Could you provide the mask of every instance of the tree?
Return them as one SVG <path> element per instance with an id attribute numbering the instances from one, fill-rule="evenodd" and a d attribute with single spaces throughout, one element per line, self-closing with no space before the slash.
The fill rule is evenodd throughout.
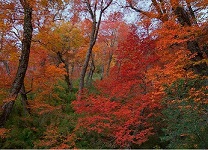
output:
<path id="1" fill-rule="evenodd" d="M 14 12 L 11 14 L 12 18 L 11 19 L 13 24 L 11 32 L 16 36 L 12 37 L 18 39 L 20 44 L 21 42 L 20 50 L 21 48 L 21 54 L 19 64 L 17 71 L 16 76 L 12 85 L 11 91 L 9 95 L 9 97 L 3 106 L 3 111 L 0 120 L 0 124 L 3 125 L 7 119 L 13 107 L 15 99 L 16 99 L 19 92 L 20 92 L 23 99 L 23 106 L 27 98 L 24 86 L 24 80 L 28 65 L 29 59 L 30 50 L 32 38 L 33 25 L 34 25 L 32 21 L 32 12 L 33 10 L 37 12 L 38 10 L 37 8 L 43 4 L 44 4 L 45 0 L 42 0 L 40 4 L 36 3 L 36 1 L 20 0 L 21 1 L 5 2 L 6 5 L 7 3 L 9 7 L 6 7 L 5 6 L 4 13 L 5 11 L 6 13 L 8 9 L 8 8 L 12 11 L 8 11 L 9 12 Z M 21 10 L 23 7 L 24 19 L 22 19 L 22 12 Z M 21 33 L 21 27 L 20 27 L 23 23 L 23 33 Z M 20 28 L 19 29 L 15 26 L 19 26 Z M 61 2 L 59 1 L 57 0 L 57 2 Z"/>
<path id="2" fill-rule="evenodd" d="M 100 33 L 98 40 L 99 44 L 105 45 L 103 47 L 102 53 L 103 67 L 104 67 L 103 70 L 105 70 L 105 76 L 107 76 L 109 75 L 110 67 L 112 64 L 113 58 L 116 50 L 118 46 L 118 43 L 126 38 L 130 27 L 126 24 L 122 20 L 123 15 L 119 12 L 115 12 L 115 13 L 110 14 L 106 20 L 105 20 L 101 26 L 101 30 Z"/>
<path id="3" fill-rule="evenodd" d="M 103 136 L 103 142 L 110 143 L 115 148 L 134 148 L 133 146 L 141 144 L 148 140 L 149 137 L 154 134 L 154 127 L 151 121 L 152 118 L 155 122 L 160 108 L 160 97 L 152 99 L 151 93 L 155 91 L 150 87 L 150 83 L 145 80 L 145 71 L 157 60 L 157 56 L 154 53 L 154 41 L 146 39 L 141 40 L 137 35 L 134 26 L 133 28 L 128 34 L 126 40 L 122 41 L 118 44 L 118 49 L 116 52 L 116 59 L 120 65 L 116 65 L 112 68 L 109 77 L 97 82 L 97 86 L 100 91 L 99 95 L 91 95 L 82 99 L 82 100 L 73 102 L 76 112 L 84 115 L 79 120 L 77 128 L 83 132 L 92 133 L 96 133 Z"/>
<path id="4" fill-rule="evenodd" d="M 204 126 L 206 121 L 207 113 L 206 109 L 207 105 L 204 98 L 207 92 L 203 90 L 206 89 L 207 71 L 207 57 L 205 45 L 207 45 L 207 40 L 201 40 L 206 37 L 207 31 L 206 27 L 208 23 L 203 23 L 194 12 L 204 8 L 204 6 L 207 7 L 207 2 L 203 1 L 183 1 L 183 6 L 181 1 L 174 0 L 166 1 L 152 1 L 153 11 L 144 11 L 135 5 L 134 1 L 128 1 L 131 8 L 151 19 L 156 18 L 162 22 L 162 26 L 153 33 L 157 39 L 157 53 L 159 56 L 159 61 L 153 68 L 148 71 L 147 76 L 153 82 L 153 86 L 157 87 L 159 92 L 163 93 L 163 120 L 168 124 L 161 125 L 163 131 L 165 135 L 160 138 L 164 141 L 169 141 L 168 148 L 202 148 L 206 147 L 207 143 L 204 139 L 208 138 L 204 134 L 208 128 Z M 195 99 L 197 94 L 198 100 Z M 190 95 L 191 92 L 194 95 Z M 164 87 L 165 84 L 167 88 Z M 194 89 L 190 90 L 194 87 Z"/>
<path id="5" fill-rule="evenodd" d="M 90 41 L 87 53 L 86 54 L 85 60 L 82 68 L 80 76 L 79 91 L 79 100 L 81 97 L 82 91 L 84 87 L 84 82 L 85 76 L 89 62 L 91 56 L 92 50 L 96 42 L 96 41 L 98 34 L 99 29 L 101 22 L 101 21 L 103 14 L 105 11 L 111 4 L 113 0 L 108 0 L 90 1 L 84 0 L 86 1 L 82 2 L 85 6 L 85 8 L 89 14 L 91 18 L 92 24 L 90 39 Z"/>
<path id="6" fill-rule="evenodd" d="M 24 78 L 27 70 L 29 59 L 30 50 L 32 35 L 33 28 L 32 27 L 32 8 L 29 2 L 26 0 L 22 1 L 22 0 L 20 2 L 22 6 L 24 9 L 24 22 L 23 29 L 24 29 L 22 45 L 22 51 L 20 59 L 19 66 L 17 71 L 16 76 L 12 85 L 9 97 L 9 101 L 6 102 L 3 106 L 3 111 L 0 118 L 0 125 L 2 126 L 8 118 L 10 113 L 11 113 L 15 100 L 18 94 L 22 87 L 24 82 Z"/>
<path id="7" fill-rule="evenodd" d="M 72 77 L 70 77 L 73 73 L 73 69 L 75 62 L 75 55 L 80 48 L 86 44 L 84 43 L 86 43 L 81 31 L 76 27 L 70 23 L 68 22 L 60 22 L 54 25 L 52 23 L 48 28 L 40 29 L 40 33 L 35 37 L 35 40 L 39 42 L 41 46 L 45 48 L 49 51 L 49 55 L 52 57 L 55 57 L 58 64 L 59 66 L 62 62 L 64 65 L 64 67 L 66 71 L 65 77 L 65 81 L 67 84 L 67 92 L 73 91 L 72 90 L 73 86 L 72 81 Z M 53 30 L 50 29 L 53 28 Z"/>
<path id="8" fill-rule="evenodd" d="M 164 98 L 164 108 L 162 112 L 164 116 L 164 123 L 166 124 L 163 130 L 165 134 L 160 138 L 164 141 L 168 141 L 168 148 L 204 148 L 208 146 L 207 139 L 207 135 L 206 133 L 208 129 L 207 123 L 207 101 L 205 97 L 207 96 L 206 86 L 204 86 L 205 80 L 198 78 L 193 79 L 180 79 L 176 81 L 165 89 L 166 95 Z"/>
<path id="9" fill-rule="evenodd" d="M 197 25 L 197 20 L 194 12 L 191 5 L 195 4 L 196 8 L 201 9 L 203 9 L 203 4 L 207 5 L 206 1 L 198 1 L 195 3 L 191 1 L 186 1 L 186 4 L 188 8 L 188 10 L 186 10 L 182 4 L 182 1 L 178 0 L 171 0 L 168 2 L 161 0 L 162 1 L 151 0 L 152 5 L 153 7 L 151 11 L 146 11 L 139 8 L 136 3 L 132 0 L 128 0 L 127 2 L 129 7 L 141 14 L 150 18 L 155 18 L 159 20 L 164 24 L 164 23 L 174 19 L 174 15 L 176 17 L 178 22 L 181 26 L 180 28 L 183 30 L 187 28 L 188 29 L 189 29 L 187 33 L 183 33 L 188 35 L 183 38 L 187 45 L 187 49 L 190 50 L 191 54 L 196 56 L 192 58 L 193 64 L 197 62 L 199 63 L 194 65 L 193 65 L 186 69 L 194 68 L 192 69 L 198 74 L 207 75 L 208 70 L 207 69 L 207 64 L 202 61 L 206 59 L 203 54 L 204 52 L 205 54 L 205 49 L 200 48 L 199 43 L 196 39 L 195 40 L 189 32 L 194 33 L 195 28 L 200 27 L 198 26 Z M 175 38 L 176 39 L 178 39 L 177 32 Z M 202 43 L 203 45 L 206 43 Z"/>

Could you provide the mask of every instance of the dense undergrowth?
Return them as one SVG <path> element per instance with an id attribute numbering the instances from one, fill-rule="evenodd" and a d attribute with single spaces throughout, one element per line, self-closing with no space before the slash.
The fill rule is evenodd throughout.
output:
<path id="1" fill-rule="evenodd" d="M 71 93 L 62 92 L 64 91 L 57 88 L 53 89 L 60 99 L 53 99 L 49 102 L 51 106 L 61 106 L 60 109 L 55 109 L 51 111 L 40 114 L 34 113 L 28 114 L 24 112 L 21 103 L 20 96 L 15 103 L 15 106 L 9 120 L 7 121 L 6 125 L 7 129 L 6 133 L 1 135 L 0 143 L 0 147 L 4 149 L 20 149 L 43 148 L 99 148 L 97 149 L 106 148 L 121 148 L 113 142 L 116 140 L 104 134 L 106 133 L 99 133 L 91 131 L 87 131 L 86 129 L 81 127 L 77 128 L 78 120 L 84 114 L 77 114 L 73 109 L 71 103 L 76 100 L 76 94 L 77 90 L 75 87 Z M 202 103 L 198 103 L 194 102 L 194 97 L 189 95 L 189 91 L 194 88 L 195 92 L 202 89 L 200 88 L 205 82 L 195 79 L 188 81 L 181 79 L 178 80 L 170 86 L 166 86 L 166 95 L 163 101 L 162 115 L 158 118 L 153 118 L 152 122 L 160 122 L 160 124 L 155 124 L 154 128 L 155 132 L 147 141 L 140 145 L 132 144 L 130 148 L 204 148 L 208 147 L 207 138 L 208 127 L 207 122 L 207 106 Z M 87 94 L 99 94 L 98 90 L 93 85 Z M 29 101 L 33 101 L 32 97 L 34 97 L 32 93 L 28 95 Z M 60 82 L 59 84 L 64 88 L 64 84 Z M 202 92 L 207 93 L 207 88 Z"/>

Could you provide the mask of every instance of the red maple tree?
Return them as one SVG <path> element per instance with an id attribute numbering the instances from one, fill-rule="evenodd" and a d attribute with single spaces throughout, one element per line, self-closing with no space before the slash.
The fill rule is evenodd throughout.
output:
<path id="1" fill-rule="evenodd" d="M 85 114 L 84 117 L 80 118 L 77 128 L 79 129 L 84 128 L 89 132 L 95 132 L 100 133 L 114 140 L 115 145 L 123 148 L 132 146 L 132 144 L 137 144 L 139 145 L 148 140 L 149 135 L 154 134 L 152 122 L 150 120 L 156 116 L 159 108 L 160 110 L 160 101 L 152 97 L 152 92 L 155 90 L 151 88 L 151 83 L 146 80 L 145 73 L 158 58 L 154 52 L 155 48 L 155 44 L 154 41 L 148 38 L 143 39 L 139 38 L 136 32 L 136 28 L 132 27 L 132 31 L 129 32 L 127 39 L 119 43 L 116 53 L 117 58 L 116 65 L 111 70 L 109 77 L 97 83 L 97 88 L 102 92 L 98 95 L 92 95 L 74 103 L 74 107 L 77 113 Z"/>

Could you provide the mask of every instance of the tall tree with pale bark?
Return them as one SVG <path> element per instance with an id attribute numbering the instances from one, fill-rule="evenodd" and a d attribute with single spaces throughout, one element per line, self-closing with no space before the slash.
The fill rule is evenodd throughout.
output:
<path id="1" fill-rule="evenodd" d="M 100 26 L 103 15 L 107 8 L 112 4 L 113 0 L 95 0 L 97 1 L 91 0 L 85 0 L 78 4 L 82 6 L 81 9 L 87 11 L 87 12 L 90 16 L 90 18 L 92 22 L 91 30 L 90 41 L 88 49 L 86 54 L 84 63 L 82 67 L 82 69 L 80 75 L 79 92 L 78 100 L 80 98 L 81 98 L 82 91 L 84 87 L 85 77 L 85 76 L 90 59 L 92 52 L 92 50 L 96 42 Z"/>

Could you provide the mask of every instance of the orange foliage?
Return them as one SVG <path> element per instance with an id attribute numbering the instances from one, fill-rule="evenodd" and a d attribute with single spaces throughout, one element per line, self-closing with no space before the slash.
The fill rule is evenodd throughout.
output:
<path id="1" fill-rule="evenodd" d="M 186 47 L 186 42 L 192 38 L 192 33 L 197 30 L 192 31 L 190 27 L 183 27 L 183 28 L 179 25 L 172 21 L 168 21 L 163 24 L 163 28 L 154 32 L 154 35 L 158 36 L 158 39 L 156 41 L 156 53 L 159 58 L 157 63 L 153 64 L 155 65 L 149 69 L 146 74 L 147 80 L 151 82 L 154 87 L 158 89 L 158 92 L 162 94 L 164 89 L 163 86 L 165 85 L 169 85 L 171 84 L 178 79 L 183 78 L 193 78 L 197 76 L 190 70 L 185 70 L 186 67 L 190 65 L 191 53 Z"/>
<path id="2" fill-rule="evenodd" d="M 66 144 L 62 142 L 67 138 L 63 136 L 61 136 L 58 132 L 58 127 L 53 125 L 49 125 L 51 126 L 48 126 L 46 131 L 45 132 L 44 136 L 41 138 L 43 139 L 35 143 L 35 148 L 39 148 L 43 147 L 43 148 L 47 147 L 48 149 L 48 147 L 52 149 L 64 149 L 71 148 Z"/>
<path id="3" fill-rule="evenodd" d="M 160 99 L 152 96 L 153 89 L 151 89 L 150 84 L 145 81 L 145 74 L 144 70 L 146 70 L 157 60 L 157 56 L 154 53 L 154 41 L 146 39 L 142 41 L 139 39 L 134 30 L 129 33 L 126 41 L 121 42 L 118 47 L 118 51 L 116 52 L 117 58 L 117 65 L 112 68 L 111 73 L 109 78 L 105 78 L 104 80 L 99 82 L 97 86 L 101 92 L 100 96 L 96 96 L 92 95 L 88 97 L 83 98 L 83 100 L 78 100 L 73 103 L 75 108 L 76 112 L 84 114 L 84 117 L 80 118 L 77 128 L 80 129 L 87 129 L 87 132 L 95 132 L 100 133 L 105 136 L 114 139 L 114 144 L 122 148 L 127 147 L 131 147 L 132 144 L 137 144 L 139 145 L 147 141 L 150 135 L 154 134 L 153 124 L 151 123 L 150 118 L 155 117 L 158 115 L 157 109 L 158 111 L 160 108 Z"/>
<path id="4" fill-rule="evenodd" d="M 193 87 L 190 91 L 190 98 L 194 100 L 194 102 L 198 103 L 200 105 L 207 105 L 208 103 L 208 98 L 207 100 L 208 94 L 207 90 L 208 92 L 208 86 L 203 86 L 201 89 L 197 90 L 194 88 Z"/>
<path id="5" fill-rule="evenodd" d="M 57 109 L 61 109 L 58 107 L 54 107 L 47 104 L 46 103 L 50 102 L 51 99 L 56 98 L 54 99 L 59 99 L 58 95 L 53 92 L 53 90 L 58 81 L 63 80 L 63 77 L 65 73 L 65 68 L 64 70 L 63 65 L 57 66 L 53 64 L 48 55 L 48 51 L 44 49 L 38 47 L 34 47 L 31 51 L 31 57 L 30 62 L 25 81 L 27 81 L 26 87 L 27 89 L 31 89 L 32 87 L 32 93 L 36 93 L 35 94 L 34 100 L 30 101 L 29 101 L 31 109 L 40 114 L 45 113 L 56 110 Z"/>
<path id="6" fill-rule="evenodd" d="M 6 134 L 10 131 L 8 129 L 4 128 L 0 128 L 0 138 L 2 138 L 2 139 L 7 137 Z"/>

